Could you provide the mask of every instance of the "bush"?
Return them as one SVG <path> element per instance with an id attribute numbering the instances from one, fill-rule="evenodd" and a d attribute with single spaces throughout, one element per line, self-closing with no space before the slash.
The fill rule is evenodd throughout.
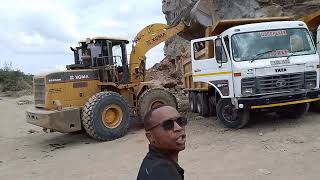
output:
<path id="1" fill-rule="evenodd" d="M 7 91 L 19 91 L 32 88 L 33 75 L 25 75 L 24 73 L 19 70 L 15 70 L 13 69 L 11 64 L 5 63 L 3 68 L 0 68 L 0 90 L 4 92 Z"/>

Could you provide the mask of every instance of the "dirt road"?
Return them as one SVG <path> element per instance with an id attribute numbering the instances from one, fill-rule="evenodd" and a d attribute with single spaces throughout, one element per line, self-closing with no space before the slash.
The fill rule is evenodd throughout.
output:
<path id="1" fill-rule="evenodd" d="M 188 140 L 186 150 L 180 155 L 180 164 L 186 171 L 186 180 L 210 180 L 214 179 L 225 180 L 233 179 L 254 180 L 280 179 L 301 180 L 316 180 L 320 178 L 320 115 L 309 113 L 303 119 L 297 120 L 280 119 L 273 117 L 263 117 L 253 125 L 243 130 L 232 130 L 226 129 L 214 118 L 200 118 L 193 114 L 188 114 L 190 122 L 187 128 Z M 25 123 L 24 111 L 33 105 L 17 105 L 18 99 L 8 99 L 0 98 L 0 180 L 7 180 L 31 180 L 44 179 L 49 180 L 57 179 L 132 180 L 136 178 L 138 169 L 147 149 L 147 144 L 142 129 L 131 130 L 129 134 L 123 138 L 110 142 L 97 142 L 82 134 L 44 133 L 42 129 Z M 23 97 L 22 99 L 31 99 L 31 97 Z"/>

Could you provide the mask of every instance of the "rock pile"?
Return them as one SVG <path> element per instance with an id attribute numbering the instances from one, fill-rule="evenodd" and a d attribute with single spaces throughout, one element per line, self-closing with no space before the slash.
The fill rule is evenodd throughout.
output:
<path id="1" fill-rule="evenodd" d="M 319 10 L 320 4 L 320 0 L 201 0 L 209 14 L 211 14 L 213 23 L 217 22 L 218 20 L 225 19 L 246 18 L 263 17 L 286 16 L 292 16 L 296 18 L 307 15 Z M 164 50 L 166 55 L 171 58 L 182 57 L 190 57 L 190 45 L 189 41 L 187 41 L 177 36 L 166 42 Z M 177 16 L 181 12 L 181 8 L 185 6 L 186 2 L 190 1 L 192 0 L 163 0 L 163 4 L 162 8 L 167 20 L 169 25 Z"/>

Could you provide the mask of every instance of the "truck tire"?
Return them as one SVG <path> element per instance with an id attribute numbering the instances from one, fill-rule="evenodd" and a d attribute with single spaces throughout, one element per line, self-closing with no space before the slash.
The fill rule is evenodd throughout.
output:
<path id="1" fill-rule="evenodd" d="M 286 106 L 277 113 L 282 117 L 292 119 L 297 119 L 301 117 L 307 112 L 308 112 L 310 105 L 309 103 L 305 103 L 301 104 L 298 104 L 294 105 Z"/>
<path id="2" fill-rule="evenodd" d="M 82 113 L 82 120 L 83 126 L 86 131 L 89 135 L 95 139 L 103 141 L 108 141 L 113 140 L 119 138 L 123 136 L 127 133 L 130 123 L 130 118 L 129 109 L 128 105 L 126 101 L 122 96 L 117 93 L 113 92 L 101 92 L 91 97 L 84 107 Z"/>
<path id="3" fill-rule="evenodd" d="M 171 107 L 177 108 L 177 100 L 175 96 L 167 90 L 162 88 L 153 88 L 145 91 L 140 97 L 138 101 L 138 113 L 141 120 L 141 123 L 143 123 L 144 116 L 148 113 L 147 112 L 154 108 L 158 107 L 156 106 L 166 105 L 173 106 Z"/>
<path id="4" fill-rule="evenodd" d="M 318 112 L 319 114 L 320 110 L 320 101 L 318 101 L 310 103 L 310 109 L 309 107 L 310 111 L 314 112 Z"/>
<path id="5" fill-rule="evenodd" d="M 191 112 L 196 113 L 197 113 L 197 96 L 195 92 L 190 92 L 189 97 L 189 107 Z"/>
<path id="6" fill-rule="evenodd" d="M 227 127 L 230 128 L 239 129 L 245 127 L 249 121 L 250 117 L 250 112 L 247 110 L 240 110 L 235 108 L 230 99 L 220 99 L 217 105 L 217 106 L 216 110 L 218 119 Z"/>
<path id="7" fill-rule="evenodd" d="M 215 116 L 216 115 L 216 111 L 215 98 L 214 96 L 210 96 L 208 99 L 209 111 L 209 116 Z"/>
<path id="8" fill-rule="evenodd" d="M 200 116 L 205 117 L 207 117 L 209 114 L 208 102 L 208 98 L 206 94 L 204 93 L 198 93 L 197 96 L 197 110 Z"/>

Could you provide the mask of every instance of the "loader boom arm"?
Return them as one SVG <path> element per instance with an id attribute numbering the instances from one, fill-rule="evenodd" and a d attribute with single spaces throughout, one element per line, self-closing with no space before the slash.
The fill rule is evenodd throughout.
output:
<path id="1" fill-rule="evenodd" d="M 186 25 L 182 22 L 179 23 L 179 24 L 173 27 L 171 27 L 165 24 L 152 24 L 146 27 L 138 33 L 134 40 L 133 46 L 132 49 L 130 56 L 129 70 L 130 72 L 131 83 L 137 83 L 142 82 L 144 81 L 145 73 L 145 69 L 146 57 L 145 55 L 148 51 L 161 43 L 166 41 L 185 29 Z"/>

